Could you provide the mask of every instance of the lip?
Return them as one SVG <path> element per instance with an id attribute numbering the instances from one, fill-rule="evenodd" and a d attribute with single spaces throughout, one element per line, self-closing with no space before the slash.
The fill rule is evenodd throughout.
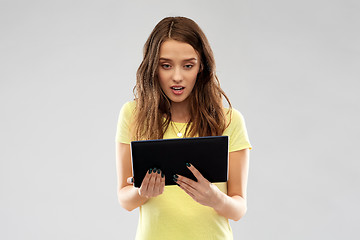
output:
<path id="1" fill-rule="evenodd" d="M 184 86 L 178 85 L 174 85 L 169 88 L 171 88 L 175 87 L 176 88 L 180 88 L 181 87 L 186 88 Z"/>
<path id="2" fill-rule="evenodd" d="M 184 91 L 185 87 L 178 85 L 173 85 L 175 86 L 171 86 L 170 88 L 173 93 L 173 94 L 177 95 L 181 95 Z M 179 90 L 175 90 L 171 88 L 175 88 L 173 87 L 177 88 L 181 88 L 180 87 L 184 89 Z"/>

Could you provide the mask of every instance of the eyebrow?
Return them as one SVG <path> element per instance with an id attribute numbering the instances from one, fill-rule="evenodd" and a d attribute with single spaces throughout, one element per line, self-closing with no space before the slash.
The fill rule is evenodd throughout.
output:
<path id="1" fill-rule="evenodd" d="M 197 59 L 195 58 L 188 58 L 190 59 L 185 59 L 182 61 L 189 61 L 193 60 L 197 61 Z M 172 61 L 171 59 L 161 57 L 159 60 Z"/>

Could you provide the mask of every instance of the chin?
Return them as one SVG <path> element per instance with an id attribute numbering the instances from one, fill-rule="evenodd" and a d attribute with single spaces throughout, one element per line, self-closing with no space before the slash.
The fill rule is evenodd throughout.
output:
<path id="1" fill-rule="evenodd" d="M 180 98 L 182 99 L 176 98 L 175 99 L 169 98 L 170 99 L 172 103 L 182 103 L 186 101 L 188 101 L 188 97 L 184 98 Z"/>

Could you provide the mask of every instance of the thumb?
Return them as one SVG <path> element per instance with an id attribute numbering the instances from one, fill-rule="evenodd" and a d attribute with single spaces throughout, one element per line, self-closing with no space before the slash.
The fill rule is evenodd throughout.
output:
<path id="1" fill-rule="evenodd" d="M 128 179 L 127 177 L 127 183 L 129 184 L 133 184 L 133 177 L 129 177 Z"/>

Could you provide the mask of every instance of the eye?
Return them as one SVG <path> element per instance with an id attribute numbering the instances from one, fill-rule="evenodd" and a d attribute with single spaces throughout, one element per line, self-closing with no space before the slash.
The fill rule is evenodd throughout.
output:
<path id="1" fill-rule="evenodd" d="M 185 68 L 190 69 L 194 66 L 192 65 L 185 65 Z"/>
<path id="2" fill-rule="evenodd" d="M 168 64 L 162 64 L 161 66 L 165 69 L 169 69 L 170 67 L 170 65 Z"/>

